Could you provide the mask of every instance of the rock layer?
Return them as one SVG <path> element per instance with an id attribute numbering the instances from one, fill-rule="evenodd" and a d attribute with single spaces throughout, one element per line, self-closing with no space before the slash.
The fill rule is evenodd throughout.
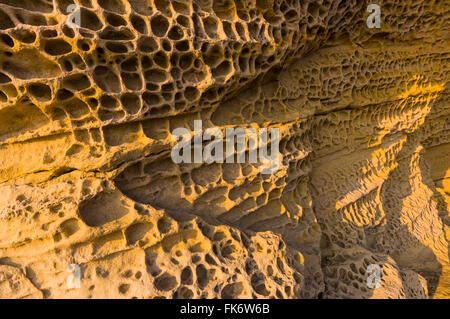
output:
<path id="1" fill-rule="evenodd" d="M 368 29 L 366 6 L 377 1 L 219 0 L 0 0 L 0 298 L 411 298 L 449 298 L 450 182 L 449 30 L 450 4 L 446 1 L 381 1 L 382 28 Z M 261 165 L 247 163 L 175 164 L 170 157 L 173 129 L 183 127 L 193 131 L 193 120 L 202 120 L 203 128 L 264 127 L 280 129 L 282 165 L 274 175 L 261 174 Z M 367 287 L 368 265 L 380 265 L 382 272 L 380 288 Z M 79 265 L 81 275 L 80 288 L 67 287 L 68 265 Z M 69 4 L 80 8 L 80 28 L 69 28 Z"/>

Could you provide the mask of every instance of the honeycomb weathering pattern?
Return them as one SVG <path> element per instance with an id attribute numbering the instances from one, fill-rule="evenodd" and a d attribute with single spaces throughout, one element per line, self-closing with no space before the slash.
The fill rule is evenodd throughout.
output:
<path id="1" fill-rule="evenodd" d="M 443 0 L 408 1 L 310 0 L 0 0 L 0 298 L 381 298 L 450 298 L 449 246 L 450 234 L 450 149 L 449 60 L 450 2 Z M 172 130 L 183 126 L 193 131 L 193 120 L 203 120 L 203 128 L 252 126 L 280 128 L 283 165 L 274 175 L 262 175 L 257 164 L 175 164 L 170 158 Z M 366 24 L 368 4 L 379 3 L 382 14 L 381 29 L 369 29 Z M 381 287 L 371 290 L 366 284 L 369 264 L 379 264 L 382 271 Z M 82 276 L 80 289 L 69 289 L 66 284 L 70 264 L 79 265 Z M 68 5 L 81 7 L 81 28 L 68 28 Z"/>

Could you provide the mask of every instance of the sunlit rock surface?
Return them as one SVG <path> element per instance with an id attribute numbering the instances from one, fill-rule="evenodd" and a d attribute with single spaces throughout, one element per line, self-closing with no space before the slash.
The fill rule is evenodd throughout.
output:
<path id="1" fill-rule="evenodd" d="M 450 150 L 449 57 L 450 5 L 449 1 L 240 0 L 0 0 L 0 298 L 367 298 L 450 298 L 449 248 L 450 232 Z M 283 164 L 275 174 L 264 176 L 256 163 L 175 164 L 170 157 L 173 129 L 183 127 L 193 130 L 193 120 L 202 120 L 203 127 L 264 127 L 280 129 Z M 369 29 L 366 24 L 368 4 L 380 3 L 382 16 L 381 28 Z M 380 265 L 382 273 L 380 288 L 367 287 L 368 265 Z M 75 4 L 81 7 L 81 28 L 70 28 L 68 6 Z M 69 265 L 80 266 L 80 288 L 68 285 Z"/>

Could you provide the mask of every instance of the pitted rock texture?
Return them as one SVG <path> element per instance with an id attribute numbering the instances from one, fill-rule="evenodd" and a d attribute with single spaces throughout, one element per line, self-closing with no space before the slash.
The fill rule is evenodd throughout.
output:
<path id="1" fill-rule="evenodd" d="M 449 244 L 450 236 L 450 145 L 449 64 L 450 5 L 449 1 L 265 0 L 0 0 L 0 298 L 450 298 Z M 281 168 L 272 175 L 261 174 L 261 165 L 248 163 L 176 164 L 171 160 L 172 131 L 183 126 L 193 132 L 193 120 L 202 120 L 203 128 L 263 127 L 280 129 Z M 372 3 L 381 5 L 382 21 L 381 29 L 368 29 L 366 7 Z M 380 288 L 367 287 L 368 265 L 380 265 L 382 273 Z M 79 289 L 67 286 L 68 266 L 79 265 L 81 276 Z M 67 26 L 71 16 L 67 6 L 75 4 L 80 8 L 80 28 Z"/>

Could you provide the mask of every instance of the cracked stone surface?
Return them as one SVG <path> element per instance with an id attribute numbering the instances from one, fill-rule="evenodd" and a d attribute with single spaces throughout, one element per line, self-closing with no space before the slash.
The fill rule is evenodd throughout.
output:
<path id="1" fill-rule="evenodd" d="M 450 298 L 449 242 L 450 238 L 450 35 L 450 2 L 443 0 L 407 1 L 309 0 L 0 0 L 0 298 L 443 298 Z M 173 129 L 183 127 L 193 131 L 193 120 L 202 120 L 204 128 L 256 127 L 279 128 L 283 165 L 272 175 L 261 174 L 261 165 L 247 163 L 175 164 L 171 158 Z M 381 29 L 368 29 L 366 7 L 371 3 L 379 3 L 382 14 Z M 379 288 L 367 287 L 368 265 L 379 264 L 382 274 Z M 67 6 L 75 4 L 80 8 L 80 28 L 69 28 Z M 80 288 L 67 287 L 70 264 L 80 266 Z"/>

